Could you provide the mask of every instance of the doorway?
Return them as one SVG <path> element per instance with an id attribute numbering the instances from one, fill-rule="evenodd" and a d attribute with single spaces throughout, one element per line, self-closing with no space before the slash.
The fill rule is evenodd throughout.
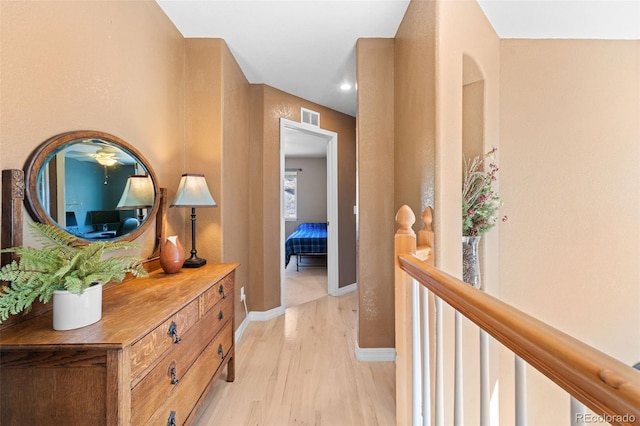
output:
<path id="1" fill-rule="evenodd" d="M 326 159 L 326 211 L 327 233 L 326 277 L 326 293 L 330 295 L 337 295 L 338 289 L 338 219 L 337 154 L 337 133 L 329 131 L 304 123 L 300 123 L 285 119 L 280 119 L 280 225 L 281 271 L 281 306 L 286 308 L 286 291 L 285 244 L 287 224 L 285 220 L 284 185 L 286 171 L 285 160 L 288 155 L 303 155 L 316 156 L 323 155 Z"/>

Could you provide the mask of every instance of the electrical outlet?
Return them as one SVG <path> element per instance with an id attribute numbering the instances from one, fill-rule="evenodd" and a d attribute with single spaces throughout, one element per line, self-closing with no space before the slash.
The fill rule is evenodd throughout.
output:
<path id="1" fill-rule="evenodd" d="M 244 287 L 241 287 L 240 292 L 240 301 L 243 302 L 245 301 L 245 294 Z"/>

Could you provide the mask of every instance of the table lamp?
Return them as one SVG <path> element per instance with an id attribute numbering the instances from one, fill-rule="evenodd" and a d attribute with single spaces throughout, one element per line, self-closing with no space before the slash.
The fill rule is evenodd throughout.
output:
<path id="1" fill-rule="evenodd" d="M 127 180 L 123 193 L 116 207 L 116 210 L 125 210 L 138 209 L 138 219 L 141 223 L 144 218 L 143 209 L 153 207 L 155 196 L 155 192 L 152 180 L 149 175 L 130 175 Z"/>
<path id="2" fill-rule="evenodd" d="M 209 191 L 205 178 L 203 174 L 191 174 L 187 173 L 182 175 L 177 192 L 176 196 L 170 207 L 191 207 L 192 239 L 192 246 L 190 258 L 186 259 L 183 265 L 186 268 L 197 268 L 206 264 L 206 259 L 197 257 L 196 242 L 196 207 L 216 207 L 217 205 Z"/>

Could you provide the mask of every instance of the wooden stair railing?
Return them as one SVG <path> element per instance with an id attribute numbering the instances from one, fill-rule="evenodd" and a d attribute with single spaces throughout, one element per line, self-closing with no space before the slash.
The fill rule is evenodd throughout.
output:
<path id="1" fill-rule="evenodd" d="M 427 314 L 422 325 L 416 319 L 415 298 L 419 294 L 411 287 L 418 285 L 448 304 L 514 353 L 558 385 L 576 399 L 613 424 L 625 424 L 640 425 L 640 372 L 631 367 L 491 296 L 434 267 L 432 254 L 425 262 L 424 256 L 416 256 L 417 246 L 415 233 L 410 229 L 416 218 L 407 206 L 403 206 L 395 217 L 399 227 L 395 237 L 396 287 L 396 412 L 398 425 L 442 423 L 442 407 L 433 391 L 439 386 L 437 377 L 433 380 L 433 369 L 434 338 L 428 338 L 433 331 L 432 314 Z M 425 385 L 421 389 L 414 383 L 423 381 L 421 376 L 415 376 L 416 364 L 422 364 Z M 420 332 L 427 341 L 417 353 L 413 348 L 418 347 L 414 339 L 421 339 Z M 433 239 L 430 239 L 430 252 L 433 253 Z M 415 398 L 416 391 L 422 396 L 419 400 Z M 516 423 L 522 422 L 518 418 L 516 407 Z"/>

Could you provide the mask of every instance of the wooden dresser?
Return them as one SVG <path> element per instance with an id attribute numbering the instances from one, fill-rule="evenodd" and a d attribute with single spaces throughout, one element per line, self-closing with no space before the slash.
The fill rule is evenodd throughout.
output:
<path id="1" fill-rule="evenodd" d="M 177 274 L 168 275 L 159 270 L 149 276 L 105 288 L 103 296 L 103 317 L 99 322 L 77 330 L 53 331 L 51 312 L 0 331 L 0 422 L 3 426 L 16 425 L 158 425 L 189 424 L 194 421 L 207 392 L 227 365 L 227 381 L 234 381 L 234 277 L 237 264 L 212 264 L 196 269 L 183 269 Z"/>

